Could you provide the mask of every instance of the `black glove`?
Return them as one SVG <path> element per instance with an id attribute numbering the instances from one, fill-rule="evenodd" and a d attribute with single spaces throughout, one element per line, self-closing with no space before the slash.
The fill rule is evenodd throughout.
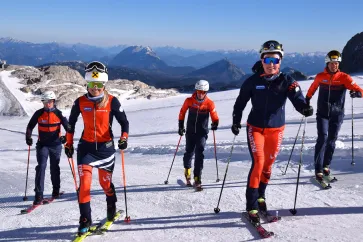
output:
<path id="1" fill-rule="evenodd" d="M 305 100 L 307 105 L 310 106 L 310 97 L 309 99 L 306 95 Z"/>
<path id="2" fill-rule="evenodd" d="M 308 117 L 313 115 L 313 111 L 314 111 L 312 106 L 307 106 L 309 107 L 303 108 L 302 113 L 305 117 Z"/>
<path id="3" fill-rule="evenodd" d="M 211 130 L 217 130 L 218 129 L 218 125 L 219 123 L 217 120 L 215 123 L 214 121 L 211 125 Z"/>
<path id="4" fill-rule="evenodd" d="M 239 129 L 241 128 L 241 124 L 233 124 L 231 128 L 232 132 L 234 135 L 238 135 L 239 133 Z"/>
<path id="5" fill-rule="evenodd" d="M 65 144 L 64 149 L 65 147 L 65 153 L 68 158 L 72 158 L 72 157 L 74 153 L 74 148 L 72 144 Z"/>
<path id="6" fill-rule="evenodd" d="M 119 149 L 123 150 L 127 148 L 127 139 L 125 137 L 121 137 L 118 142 L 118 145 Z"/>
<path id="7" fill-rule="evenodd" d="M 350 97 L 353 98 L 362 98 L 362 93 L 359 91 L 355 91 L 351 90 L 350 93 Z"/>
<path id="8" fill-rule="evenodd" d="M 179 125 L 178 134 L 181 136 L 183 136 L 185 132 L 184 124 L 184 120 L 179 120 Z"/>
<path id="9" fill-rule="evenodd" d="M 33 139 L 30 137 L 26 137 L 26 143 L 28 146 L 32 146 L 33 142 Z"/>
<path id="10" fill-rule="evenodd" d="M 59 138 L 62 144 L 65 144 L 66 142 L 66 136 L 60 136 Z"/>
<path id="11" fill-rule="evenodd" d="M 264 71 L 263 66 L 261 60 L 260 60 L 256 62 L 252 68 L 253 73 L 257 73 L 262 72 Z"/>

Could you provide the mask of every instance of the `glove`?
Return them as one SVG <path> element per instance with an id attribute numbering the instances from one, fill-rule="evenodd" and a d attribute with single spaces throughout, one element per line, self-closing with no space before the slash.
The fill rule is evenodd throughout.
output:
<path id="1" fill-rule="evenodd" d="M 183 136 L 186 131 L 185 132 L 184 124 L 184 120 L 179 120 L 179 125 L 178 134 L 181 136 Z"/>
<path id="2" fill-rule="evenodd" d="M 264 71 L 263 66 L 261 60 L 260 60 L 256 62 L 252 68 L 253 73 L 257 73 L 262 72 Z"/>
<path id="3" fill-rule="evenodd" d="M 350 97 L 353 98 L 362 98 L 362 93 L 358 91 L 355 91 L 351 90 L 350 93 Z"/>
<path id="4" fill-rule="evenodd" d="M 60 138 L 59 138 L 62 144 L 65 144 L 67 140 L 66 141 L 66 136 L 60 136 Z"/>
<path id="5" fill-rule="evenodd" d="M 30 137 L 26 137 L 26 143 L 28 146 L 32 146 L 33 142 L 33 139 Z"/>
<path id="6" fill-rule="evenodd" d="M 238 135 L 239 133 L 239 129 L 241 128 L 241 124 L 233 124 L 231 128 L 232 132 L 234 135 Z"/>
<path id="7" fill-rule="evenodd" d="M 306 95 L 305 100 L 307 105 L 310 106 L 310 97 L 309 99 Z"/>
<path id="8" fill-rule="evenodd" d="M 219 122 L 217 121 L 218 122 L 213 122 L 211 125 L 211 130 L 217 130 Z"/>
<path id="9" fill-rule="evenodd" d="M 65 153 L 68 158 L 72 158 L 72 157 L 74 153 L 74 148 L 72 144 L 65 144 Z"/>
<path id="10" fill-rule="evenodd" d="M 127 138 L 123 137 L 121 137 L 118 142 L 118 145 L 119 149 L 123 150 L 127 148 Z"/>
<path id="11" fill-rule="evenodd" d="M 313 115 L 313 111 L 314 111 L 312 106 L 307 106 L 309 107 L 303 108 L 302 113 L 305 117 L 308 117 Z"/>
<path id="12" fill-rule="evenodd" d="M 185 132 L 186 132 L 184 128 L 182 127 L 183 128 L 179 128 L 178 133 L 180 136 L 183 136 Z"/>

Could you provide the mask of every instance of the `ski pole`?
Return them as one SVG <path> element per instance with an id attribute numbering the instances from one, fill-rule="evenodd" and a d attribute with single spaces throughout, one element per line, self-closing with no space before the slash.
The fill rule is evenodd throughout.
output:
<path id="1" fill-rule="evenodd" d="M 295 145 L 297 141 L 298 136 L 300 131 L 301 125 L 302 125 L 304 116 L 303 116 L 301 120 L 297 134 L 292 148 L 290 156 L 288 160 L 288 162 L 286 166 L 285 171 L 281 174 L 284 175 L 285 175 L 287 171 L 292 155 L 294 150 Z"/>
<path id="2" fill-rule="evenodd" d="M 178 149 L 182 136 L 180 136 L 180 138 L 178 142 L 176 150 L 174 156 L 174 158 L 173 158 L 171 166 L 166 180 L 165 179 L 164 184 L 168 184 L 168 180 L 172 169 L 175 158 L 177 153 Z"/>
<path id="3" fill-rule="evenodd" d="M 26 181 L 25 192 L 25 196 L 23 197 L 23 201 L 27 201 L 28 199 L 28 197 L 26 195 L 27 190 L 28 176 L 29 167 L 30 155 L 30 146 L 28 146 L 28 157 L 27 166 Z"/>
<path id="4" fill-rule="evenodd" d="M 355 99 L 351 98 L 352 100 L 351 99 L 352 105 L 352 149 L 351 147 L 352 153 L 352 158 L 351 165 L 353 166 L 355 165 L 354 156 L 354 139 L 353 141 L 354 135 L 354 130 L 353 132 L 354 125 L 354 121 L 353 114 L 354 116 L 353 111 L 353 100 Z"/>
<path id="5" fill-rule="evenodd" d="M 303 152 L 304 143 L 306 127 L 307 122 L 307 118 L 305 118 L 304 128 L 303 130 L 302 141 L 300 153 L 300 158 L 298 172 L 296 187 L 295 197 L 294 204 L 294 208 L 289 210 L 294 216 L 297 212 L 296 209 L 296 205 L 298 189 L 299 181 L 301 166 L 302 166 Z"/>
<path id="6" fill-rule="evenodd" d="M 217 177 L 216 182 L 219 182 L 220 181 L 218 171 L 218 165 L 217 161 L 216 146 L 215 135 L 215 131 L 213 130 L 214 145 L 214 150 L 216 163 L 216 167 Z"/>
<path id="7" fill-rule="evenodd" d="M 76 174 L 74 166 L 74 162 L 73 158 L 68 158 L 69 165 L 72 173 L 72 175 L 74 179 L 75 187 L 77 193 L 78 191 L 77 181 L 76 178 Z"/>
<path id="8" fill-rule="evenodd" d="M 126 215 L 124 221 L 128 223 L 130 222 L 130 216 L 128 216 L 127 207 L 127 203 L 126 186 L 126 177 L 125 175 L 124 154 L 123 150 L 120 150 L 121 155 L 122 159 L 122 168 L 123 184 L 124 188 L 125 204 L 125 209 Z"/>
<path id="9" fill-rule="evenodd" d="M 230 154 L 228 159 L 226 168 L 223 181 L 222 186 L 219 197 L 217 207 L 213 209 L 215 213 L 219 213 L 220 211 L 219 206 L 222 194 L 222 193 L 224 186 L 228 170 L 229 165 L 231 158 L 234 146 L 235 138 L 236 140 L 236 135 L 235 135 L 233 140 L 231 149 Z"/>

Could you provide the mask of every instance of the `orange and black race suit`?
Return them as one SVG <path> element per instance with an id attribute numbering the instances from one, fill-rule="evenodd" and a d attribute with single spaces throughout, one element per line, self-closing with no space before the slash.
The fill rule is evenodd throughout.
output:
<path id="1" fill-rule="evenodd" d="M 92 167 L 98 168 L 100 184 L 107 196 L 107 200 L 115 200 L 116 198 L 112 183 L 112 173 L 114 168 L 115 158 L 115 150 L 112 130 L 113 116 L 121 126 L 121 137 L 128 138 L 129 124 L 126 115 L 118 99 L 108 93 L 108 101 L 104 107 L 99 107 L 97 102 L 93 101 L 88 98 L 88 94 L 83 95 L 74 102 L 69 119 L 69 126 L 67 134 L 67 145 L 73 144 L 73 138 L 75 130 L 75 126 L 79 115 L 81 114 L 83 119 L 84 127 L 78 146 L 77 153 L 77 159 L 78 171 L 80 178 L 79 199 L 82 216 L 90 216 L 89 202 L 90 200 L 90 190 L 92 178 Z"/>
<path id="2" fill-rule="evenodd" d="M 344 119 L 344 112 L 346 89 L 363 93 L 363 91 L 349 75 L 343 72 L 329 73 L 326 68 L 323 72 L 317 74 L 306 95 L 307 99 L 311 99 L 318 87 L 319 91 L 317 105 L 317 112 L 316 114 L 318 137 L 316 142 L 314 158 L 315 168 L 315 173 L 322 173 L 324 167 L 329 168 L 332 160 L 335 149 L 335 143 L 338 137 L 339 132 Z"/>
<path id="3" fill-rule="evenodd" d="M 189 110 L 186 132 L 186 151 L 183 158 L 184 168 L 191 168 L 191 164 L 192 158 L 195 152 L 194 173 L 194 177 L 198 177 L 200 181 L 204 160 L 204 149 L 208 136 L 209 128 L 208 130 L 209 115 L 211 116 L 212 122 L 216 123 L 220 122 L 216 111 L 214 102 L 206 96 L 203 100 L 197 100 L 195 92 L 192 96 L 186 99 L 180 111 L 179 116 L 179 125 L 184 124 L 184 119 L 187 111 Z"/>
<path id="4" fill-rule="evenodd" d="M 252 108 L 249 114 L 246 127 L 248 144 L 252 160 L 252 165 L 248 177 L 246 196 L 247 204 L 247 210 L 258 209 L 257 198 L 265 198 L 265 191 L 271 175 L 271 168 L 279 152 L 282 140 L 285 123 L 285 106 L 286 100 L 288 97 L 298 112 L 302 113 L 304 108 L 308 107 L 299 85 L 291 76 L 281 73 L 274 80 L 268 80 L 258 72 L 247 79 L 242 85 L 233 110 L 233 123 L 238 125 L 241 121 L 242 113 L 249 100 L 251 100 Z"/>
<path id="5" fill-rule="evenodd" d="M 53 190 L 59 190 L 60 186 L 60 169 L 59 165 L 62 147 L 60 139 L 61 133 L 61 124 L 66 131 L 68 124 L 67 119 L 63 116 L 61 111 L 55 107 L 51 109 L 45 109 L 43 108 L 36 111 L 28 123 L 26 131 L 26 137 L 30 138 L 33 130 L 36 125 L 38 125 L 38 140 L 36 146 L 36 155 L 38 164 L 35 169 L 36 170 L 35 181 L 35 191 L 37 196 L 42 196 L 44 191 L 45 169 L 46 171 L 48 156 L 50 161 L 50 167 L 51 179 L 53 187 Z"/>

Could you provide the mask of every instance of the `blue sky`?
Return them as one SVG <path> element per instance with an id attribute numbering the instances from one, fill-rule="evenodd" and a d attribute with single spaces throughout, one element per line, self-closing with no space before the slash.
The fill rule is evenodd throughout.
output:
<path id="1" fill-rule="evenodd" d="M 332 49 L 342 50 L 348 40 L 354 35 L 363 31 L 363 1 L 342 0 L 304 0 L 298 1 L 272 0 L 220 0 L 102 0 L 94 1 L 72 0 L 52 1 L 38 0 L 28 1 L 12 0 L 10 1 L 1 1 L 0 10 L 1 21 L 0 28 L 0 37 L 11 37 L 23 40 L 40 43 L 54 41 L 66 43 L 74 43 L 78 42 L 102 46 L 110 46 L 119 44 L 138 45 L 161 46 L 169 45 L 183 47 L 209 50 L 220 49 L 258 49 L 263 42 L 271 39 L 275 39 L 281 42 L 286 52 L 328 51 Z"/>

